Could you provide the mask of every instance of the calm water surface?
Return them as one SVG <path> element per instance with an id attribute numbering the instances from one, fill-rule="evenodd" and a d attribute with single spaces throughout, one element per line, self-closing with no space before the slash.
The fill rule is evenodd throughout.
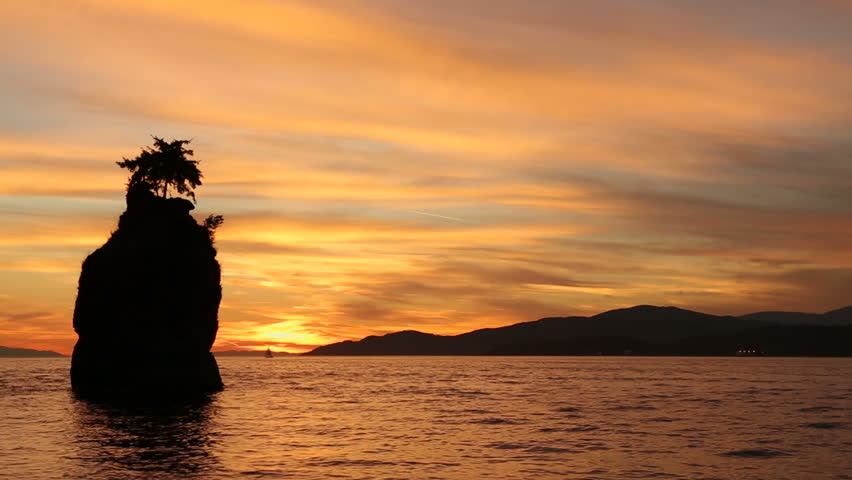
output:
<path id="1" fill-rule="evenodd" d="M 69 359 L 0 359 L 0 477 L 20 479 L 132 479 L 165 478 L 200 479 L 270 478 L 305 479 L 614 479 L 644 478 L 735 479 L 852 479 L 852 359 L 573 357 L 521 358 L 459 357 L 415 357 L 237 358 L 219 358 L 226 390 L 205 403 L 172 408 L 122 409 L 77 401 L 68 390 Z"/>

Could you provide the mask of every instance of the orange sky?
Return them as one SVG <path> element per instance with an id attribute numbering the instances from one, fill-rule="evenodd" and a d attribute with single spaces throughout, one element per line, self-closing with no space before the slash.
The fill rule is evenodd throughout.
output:
<path id="1" fill-rule="evenodd" d="M 126 173 L 113 162 L 138 153 L 151 137 L 190 138 L 205 177 L 195 217 L 221 212 L 227 221 L 216 235 L 224 289 L 217 349 L 269 345 L 290 351 L 407 328 L 449 334 L 550 316 L 592 313 L 642 303 L 680 306 L 717 314 L 739 314 L 768 309 L 826 311 L 852 302 L 852 1 L 802 0 L 702 2 L 642 1 L 386 0 L 272 1 L 69 0 L 0 3 L 0 194 L 0 345 L 69 351 L 76 340 L 70 322 L 81 261 L 108 238 L 123 208 Z"/>

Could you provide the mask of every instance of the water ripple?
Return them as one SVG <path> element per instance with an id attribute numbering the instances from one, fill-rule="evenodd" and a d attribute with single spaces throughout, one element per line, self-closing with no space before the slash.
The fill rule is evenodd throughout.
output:
<path id="1" fill-rule="evenodd" d="M 194 480 L 234 480 L 242 478 L 305 480 L 348 479 L 476 479 L 549 480 L 683 478 L 695 480 L 777 478 L 781 479 L 848 478 L 847 467 L 835 459 L 852 454 L 848 399 L 852 394 L 852 359 L 822 359 L 646 358 L 352 357 L 251 359 L 230 357 L 219 360 L 227 388 L 204 404 L 169 410 L 120 410 L 75 401 L 68 391 L 68 359 L 0 362 L 0 431 L 16 433 L 0 437 L 0 472 L 14 478 L 89 480 L 171 478 Z"/>

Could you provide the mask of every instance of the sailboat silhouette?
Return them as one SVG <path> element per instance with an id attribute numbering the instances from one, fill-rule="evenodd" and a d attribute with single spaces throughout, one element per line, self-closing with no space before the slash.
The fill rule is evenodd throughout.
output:
<path id="1" fill-rule="evenodd" d="M 269 347 L 267 347 L 267 349 L 263 356 L 266 358 L 272 358 L 274 357 L 273 353 Z"/>

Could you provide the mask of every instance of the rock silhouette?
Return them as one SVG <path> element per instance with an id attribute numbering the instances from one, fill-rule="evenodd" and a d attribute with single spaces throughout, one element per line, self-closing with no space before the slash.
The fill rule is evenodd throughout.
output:
<path id="1" fill-rule="evenodd" d="M 216 362 L 210 351 L 218 329 L 218 307 L 221 299 L 220 270 L 212 240 L 213 234 L 210 224 L 199 225 L 189 213 L 195 206 L 184 198 L 165 198 L 155 195 L 147 183 L 139 182 L 128 188 L 126 211 L 121 215 L 117 229 L 104 245 L 87 257 L 82 266 L 74 314 L 73 326 L 79 337 L 72 354 L 71 377 L 72 387 L 79 394 L 125 393 L 149 395 L 166 398 L 173 394 L 219 391 L 223 386 Z"/>

